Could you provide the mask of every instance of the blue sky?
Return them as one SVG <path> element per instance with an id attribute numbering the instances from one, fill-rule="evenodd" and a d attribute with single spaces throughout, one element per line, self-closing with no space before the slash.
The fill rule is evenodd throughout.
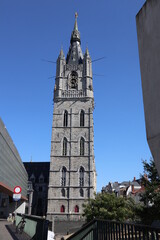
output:
<path id="1" fill-rule="evenodd" d="M 137 13 L 145 2 L 144 0 L 80 0 L 16 0 L 12 1 L 8 0 L 0 0 L 0 32 L 1 32 L 0 43 L 0 115 L 10 134 L 18 150 L 23 161 L 30 161 L 31 157 L 33 161 L 49 161 L 50 157 L 52 116 L 53 110 L 53 97 L 54 79 L 47 79 L 51 76 L 55 76 L 56 65 L 40 61 L 44 58 L 55 62 L 57 58 L 62 45 L 66 56 L 69 46 L 71 33 L 74 25 L 74 13 L 78 11 L 78 26 L 81 34 L 82 50 L 85 51 L 86 46 L 88 46 L 92 60 L 105 56 L 106 58 L 100 61 L 93 63 L 93 73 L 105 75 L 103 76 L 94 76 L 93 82 L 94 86 L 95 105 L 94 118 L 94 140 L 95 156 L 97 172 L 97 190 L 100 191 L 102 187 L 110 181 L 115 181 L 132 180 L 134 176 L 138 178 L 140 173 L 143 172 L 142 159 L 149 159 L 151 155 L 146 139 L 139 61 L 135 17 Z"/>

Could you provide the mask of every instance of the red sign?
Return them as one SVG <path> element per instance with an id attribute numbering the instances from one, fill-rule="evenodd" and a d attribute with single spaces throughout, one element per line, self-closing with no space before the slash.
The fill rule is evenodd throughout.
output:
<path id="1" fill-rule="evenodd" d="M 20 186 L 16 186 L 14 189 L 14 193 L 17 194 L 21 193 L 22 190 Z"/>

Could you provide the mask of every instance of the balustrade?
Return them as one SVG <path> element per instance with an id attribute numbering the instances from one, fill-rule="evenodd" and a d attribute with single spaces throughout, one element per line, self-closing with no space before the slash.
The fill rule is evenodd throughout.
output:
<path id="1" fill-rule="evenodd" d="M 77 98 L 84 97 L 85 97 L 85 91 L 81 90 L 77 91 L 79 90 L 63 90 L 62 93 L 62 97 L 67 98 L 76 98 L 79 97 Z"/>

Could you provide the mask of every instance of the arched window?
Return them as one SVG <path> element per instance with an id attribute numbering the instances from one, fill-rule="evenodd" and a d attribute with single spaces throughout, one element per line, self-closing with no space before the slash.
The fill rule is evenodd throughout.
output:
<path id="1" fill-rule="evenodd" d="M 78 76 L 77 72 L 73 71 L 72 70 L 70 82 L 70 86 L 72 89 L 76 89 L 78 84 Z"/>
<path id="2" fill-rule="evenodd" d="M 79 176 L 79 184 L 80 186 L 84 186 L 84 168 L 82 167 L 80 167 Z"/>
<path id="3" fill-rule="evenodd" d="M 65 197 L 65 191 L 64 187 L 61 191 L 62 195 L 62 197 Z"/>
<path id="4" fill-rule="evenodd" d="M 67 154 L 67 139 L 65 137 L 63 140 L 63 156 L 66 156 Z"/>
<path id="5" fill-rule="evenodd" d="M 81 110 L 80 115 L 80 125 L 81 127 L 84 126 L 84 112 L 85 111 Z"/>
<path id="6" fill-rule="evenodd" d="M 77 204 L 75 207 L 75 213 L 78 213 L 79 212 L 79 208 Z"/>
<path id="7" fill-rule="evenodd" d="M 65 167 L 62 168 L 62 173 L 61 184 L 62 186 L 66 186 L 66 171 L 67 171 Z"/>
<path id="8" fill-rule="evenodd" d="M 80 142 L 80 155 L 83 156 L 84 156 L 84 139 L 85 138 L 81 137 Z"/>
<path id="9" fill-rule="evenodd" d="M 80 197 L 84 197 L 84 192 L 82 188 L 80 190 Z"/>
<path id="10" fill-rule="evenodd" d="M 64 113 L 63 126 L 66 127 L 68 126 L 68 112 L 69 111 L 65 110 Z"/>
<path id="11" fill-rule="evenodd" d="M 63 204 L 60 209 L 61 213 L 65 212 L 65 206 Z"/>

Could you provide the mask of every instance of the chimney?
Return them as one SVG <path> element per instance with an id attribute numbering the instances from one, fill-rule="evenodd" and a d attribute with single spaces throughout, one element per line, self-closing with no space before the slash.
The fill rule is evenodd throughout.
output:
<path id="1" fill-rule="evenodd" d="M 134 177 L 133 181 L 136 181 L 136 177 Z"/>

